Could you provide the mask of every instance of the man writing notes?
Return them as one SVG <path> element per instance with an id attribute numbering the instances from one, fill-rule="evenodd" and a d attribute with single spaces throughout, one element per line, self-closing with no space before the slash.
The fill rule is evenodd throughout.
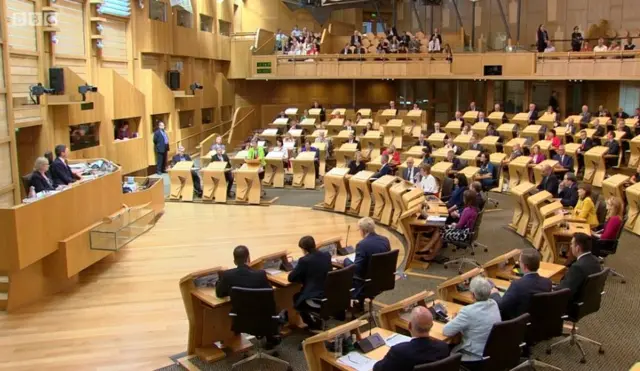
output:
<path id="1" fill-rule="evenodd" d="M 165 131 L 165 124 L 161 121 L 159 121 L 157 128 L 154 133 L 153 138 L 154 149 L 156 160 L 156 173 L 160 175 L 165 172 L 167 164 L 167 156 L 169 149 L 169 140 L 167 135 Z"/>
<path id="2" fill-rule="evenodd" d="M 433 325 L 433 319 L 429 310 L 423 306 L 418 306 L 413 309 L 410 316 L 409 329 L 412 338 L 411 341 L 398 344 L 391 347 L 383 359 L 378 362 L 374 365 L 373 371 L 412 371 L 415 366 L 431 363 L 448 357 L 449 353 L 448 345 L 445 342 L 429 337 L 429 333 Z"/>
<path id="3" fill-rule="evenodd" d="M 304 236 L 299 241 L 298 245 L 302 249 L 304 256 L 299 259 L 297 264 L 293 270 L 288 274 L 288 281 L 302 284 L 302 288 L 300 292 L 294 295 L 294 305 L 305 323 L 312 329 L 322 329 L 322 323 L 313 319 L 309 312 L 315 308 L 309 304 L 313 304 L 312 299 L 321 299 L 324 293 L 324 287 L 327 275 L 332 269 L 331 257 L 329 253 L 317 250 L 315 241 L 312 236 Z"/>
<path id="4" fill-rule="evenodd" d="M 73 173 L 68 165 L 67 161 L 68 153 L 68 148 L 64 145 L 61 144 L 56 146 L 54 150 L 55 151 L 56 159 L 52 162 L 50 170 L 51 177 L 55 186 L 66 185 L 74 182 L 80 178 L 77 174 Z"/>
<path id="5" fill-rule="evenodd" d="M 537 272 L 540 265 L 540 253 L 536 250 L 531 248 L 527 248 L 522 251 L 519 260 L 519 264 L 524 274 L 520 279 L 513 281 L 502 297 L 500 295 L 498 290 L 494 287 L 492 290 L 491 298 L 497 302 L 500 310 L 502 320 L 507 320 L 516 318 L 529 310 L 531 296 L 537 293 L 550 292 L 552 288 L 552 283 L 550 279 L 540 276 Z"/>

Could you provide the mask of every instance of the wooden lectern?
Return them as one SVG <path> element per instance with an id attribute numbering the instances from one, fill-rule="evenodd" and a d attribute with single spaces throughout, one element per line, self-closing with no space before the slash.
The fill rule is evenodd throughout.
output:
<path id="1" fill-rule="evenodd" d="M 193 161 L 181 161 L 168 170 L 170 181 L 171 190 L 169 199 L 174 200 L 193 201 L 193 181 L 191 173 L 191 170 L 193 166 Z"/>
<path id="2" fill-rule="evenodd" d="M 554 112 L 551 113 L 546 111 L 536 120 L 536 124 L 546 127 L 547 131 L 553 129 L 553 126 L 555 122 L 556 116 L 557 114 Z"/>
<path id="3" fill-rule="evenodd" d="M 362 108 L 358 110 L 357 113 L 360 113 L 363 118 L 370 118 L 371 116 L 371 109 L 367 108 Z"/>
<path id="4" fill-rule="evenodd" d="M 544 243 L 541 251 L 542 261 L 560 264 L 565 264 L 565 259 L 561 257 L 559 249 L 561 241 L 569 242 L 575 233 L 584 233 L 591 236 L 591 229 L 588 223 L 577 221 L 573 221 L 571 216 L 559 214 L 545 219 L 542 226 L 543 230 Z"/>
<path id="5" fill-rule="evenodd" d="M 380 156 L 381 150 L 382 135 L 380 131 L 376 131 L 370 130 L 360 139 L 361 145 L 361 151 L 364 158 L 371 159 L 375 158 Z"/>
<path id="6" fill-rule="evenodd" d="M 503 150 L 504 148 L 504 153 L 508 156 L 510 156 L 513 151 L 513 147 L 517 144 L 519 144 L 523 151 L 526 144 L 526 139 L 524 138 L 514 138 L 505 143 Z"/>
<path id="7" fill-rule="evenodd" d="M 452 163 L 443 161 L 441 162 L 436 163 L 432 166 L 431 171 L 432 175 L 438 180 L 439 186 L 440 187 L 442 187 L 443 182 L 445 178 L 446 177 L 447 177 L 453 165 Z"/>
<path id="8" fill-rule="evenodd" d="M 284 152 L 269 152 L 265 157 L 265 173 L 263 181 L 263 185 L 267 185 L 271 186 L 275 188 L 284 188 L 284 164 L 283 160 L 284 156 Z"/>
<path id="9" fill-rule="evenodd" d="M 443 129 L 446 134 L 450 137 L 454 138 L 461 133 L 462 129 L 463 122 L 454 120 L 447 123 Z"/>
<path id="10" fill-rule="evenodd" d="M 285 111 L 285 115 L 286 115 L 290 118 L 296 118 L 298 113 L 298 108 L 297 108 L 291 107 L 293 108 L 287 108 Z"/>
<path id="11" fill-rule="evenodd" d="M 236 192 L 236 201 L 252 204 L 260 204 L 260 199 L 262 190 L 261 183 L 259 178 L 260 164 L 259 160 L 244 160 L 247 162 L 242 167 L 235 172 Z"/>
<path id="12" fill-rule="evenodd" d="M 465 123 L 472 125 L 476 122 L 478 117 L 479 111 L 468 111 L 463 114 L 462 118 Z"/>
<path id="13" fill-rule="evenodd" d="M 542 170 L 545 165 L 547 165 L 551 167 L 552 171 L 555 171 L 558 167 L 558 161 L 548 159 L 543 161 L 538 164 L 533 166 L 534 182 L 537 185 L 541 183 L 543 178 Z"/>
<path id="14" fill-rule="evenodd" d="M 519 113 L 515 115 L 514 116 L 510 121 L 518 125 L 520 131 L 524 130 L 529 124 L 529 113 L 527 112 L 522 112 L 524 113 Z"/>
<path id="15" fill-rule="evenodd" d="M 374 207 L 372 215 L 373 219 L 385 225 L 391 225 L 391 218 L 393 214 L 393 205 L 390 194 L 390 188 L 394 185 L 404 181 L 396 176 L 389 175 L 385 175 L 371 183 L 371 185 L 374 201 Z"/>
<path id="16" fill-rule="evenodd" d="M 393 212 L 390 225 L 394 228 L 400 229 L 399 219 L 403 213 L 417 205 L 421 205 L 424 201 L 425 197 L 421 189 L 413 187 L 410 183 L 402 181 L 404 182 L 399 182 L 392 186 L 389 192 L 393 206 Z"/>
<path id="17" fill-rule="evenodd" d="M 431 156 L 434 160 L 434 164 L 441 162 L 446 160 L 448 152 L 450 151 L 450 149 L 442 147 L 437 149 L 432 152 Z"/>
<path id="18" fill-rule="evenodd" d="M 215 161 L 210 163 L 207 167 L 201 170 L 203 186 L 202 185 L 203 193 L 202 200 L 213 201 L 217 203 L 226 203 L 227 199 L 227 192 L 228 186 L 225 174 L 227 170 L 227 162 Z"/>
<path id="19" fill-rule="evenodd" d="M 475 268 L 467 272 L 449 279 L 437 286 L 437 293 L 439 298 L 448 302 L 457 302 L 462 303 L 465 305 L 474 303 L 475 301 L 470 291 L 461 291 L 459 286 L 468 286 L 471 280 L 475 277 L 483 274 L 484 272 L 482 268 Z"/>
<path id="20" fill-rule="evenodd" d="M 388 147 L 393 144 L 397 149 L 402 149 L 403 141 L 403 123 L 401 119 L 390 119 L 386 124 L 382 126 L 382 129 L 384 137 L 384 146 Z"/>
<path id="21" fill-rule="evenodd" d="M 497 127 L 497 130 L 499 134 L 503 139 L 504 142 L 507 142 L 517 136 L 517 130 L 518 132 L 517 126 L 516 124 L 506 123 Z"/>
<path id="22" fill-rule="evenodd" d="M 314 118 L 306 118 L 300 122 L 300 125 L 304 131 L 305 130 L 307 133 L 311 133 L 316 130 L 316 123 L 319 118 L 318 119 Z M 313 112 L 314 109 L 309 110 Z"/>
<path id="23" fill-rule="evenodd" d="M 633 168 L 637 168 L 640 163 L 640 135 L 636 136 L 630 140 L 629 139 L 630 155 L 628 162 L 628 167 Z"/>
<path id="24" fill-rule="evenodd" d="M 500 137 L 496 136 L 484 136 L 479 142 L 479 143 L 483 148 L 491 153 L 494 153 L 498 152 L 497 148 L 498 142 L 499 144 Z"/>
<path id="25" fill-rule="evenodd" d="M 350 178 L 349 182 L 349 186 L 351 197 L 349 212 L 364 217 L 370 216 L 371 211 L 371 205 L 372 201 L 371 196 L 371 191 L 369 179 L 374 175 L 374 172 L 364 170 L 359 172 Z"/>
<path id="26" fill-rule="evenodd" d="M 614 174 L 608 178 L 603 181 L 602 186 L 602 194 L 605 200 L 609 198 L 614 197 L 619 198 L 623 203 L 623 207 L 626 200 L 625 193 L 625 185 L 630 182 L 630 177 L 626 175 L 622 174 Z"/>
<path id="27" fill-rule="evenodd" d="M 347 168 L 350 162 L 355 159 L 355 154 L 357 150 L 357 143 L 344 143 L 339 148 L 334 151 L 336 160 L 336 167 L 341 168 Z"/>
<path id="28" fill-rule="evenodd" d="M 606 174 L 606 169 L 605 156 L 608 152 L 608 147 L 602 146 L 595 146 L 584 153 L 584 161 L 585 167 L 583 181 L 597 187 L 601 187 Z"/>
<path id="29" fill-rule="evenodd" d="M 349 140 L 349 134 L 352 133 L 350 130 L 341 130 L 338 134 L 333 136 L 331 139 L 333 146 L 333 148 L 339 148 L 345 143 Z"/>
<path id="30" fill-rule="evenodd" d="M 348 196 L 348 185 L 347 176 L 349 169 L 347 168 L 333 168 L 331 171 L 327 172 L 324 178 L 324 187 L 325 191 L 324 196 L 324 206 L 337 212 L 345 212 Z"/>
<path id="31" fill-rule="evenodd" d="M 511 190 L 521 184 L 529 182 L 529 173 L 528 169 L 529 163 L 533 160 L 528 156 L 519 156 L 511 161 L 508 166 L 509 172 L 509 189 Z"/>
<path id="32" fill-rule="evenodd" d="M 625 229 L 637 235 L 640 235 L 640 183 L 637 183 L 628 187 L 625 192 L 628 206 L 627 220 L 625 225 Z"/>
<path id="33" fill-rule="evenodd" d="M 442 133 L 432 133 L 427 139 L 427 141 L 431 146 L 434 150 L 441 148 L 445 145 L 444 141 L 447 135 L 448 134 Z"/>
<path id="34" fill-rule="evenodd" d="M 316 153 L 312 151 L 307 152 L 300 152 L 296 158 L 291 160 L 293 167 L 293 179 L 292 183 L 293 187 L 303 187 L 307 189 L 315 189 L 315 159 Z"/>
<path id="35" fill-rule="evenodd" d="M 539 125 L 528 125 L 522 130 L 521 131 L 520 137 L 526 139 L 527 143 L 531 143 L 532 144 L 538 142 L 540 139 L 540 135 L 542 131 L 542 127 Z"/>
<path id="36" fill-rule="evenodd" d="M 504 120 L 505 113 L 503 112 L 492 112 L 488 115 L 487 120 L 491 123 L 496 127 L 497 127 L 503 124 Z"/>
<path id="37" fill-rule="evenodd" d="M 345 119 L 343 118 L 332 118 L 328 123 L 325 128 L 326 128 L 328 132 L 327 135 L 329 136 L 333 136 L 338 134 L 342 129 L 343 128 Z"/>
<path id="38" fill-rule="evenodd" d="M 453 141 L 454 144 L 459 147 L 463 150 L 468 150 L 470 146 L 471 136 L 472 135 L 465 135 L 461 134 L 457 136 L 456 136 Z"/>
<path id="39" fill-rule="evenodd" d="M 530 217 L 530 214 L 527 199 L 531 193 L 536 189 L 536 185 L 528 182 L 524 182 L 515 187 L 511 188 L 511 193 L 516 201 L 514 207 L 514 213 L 511 224 L 509 226 L 514 229 L 517 233 L 525 238 Z"/>
<path id="40" fill-rule="evenodd" d="M 550 192 L 546 191 L 541 191 L 531 195 L 527 199 L 528 206 L 529 212 L 529 216 L 530 224 L 526 234 L 526 239 L 533 243 L 537 234 L 539 233 L 539 228 L 543 222 L 540 212 L 540 208 L 545 205 L 549 203 L 553 196 Z"/>
<path id="41" fill-rule="evenodd" d="M 397 110 L 395 109 L 385 109 L 380 113 L 379 118 L 379 124 L 382 126 L 386 125 L 390 120 L 395 119 L 395 118 L 397 114 Z"/>
<path id="42" fill-rule="evenodd" d="M 317 149 L 319 153 L 319 174 L 320 176 L 324 176 L 326 171 L 326 159 L 327 143 L 314 142 L 310 146 Z"/>
<path id="43" fill-rule="evenodd" d="M 479 140 L 483 139 L 486 135 L 488 129 L 489 123 L 485 122 L 479 122 L 474 124 L 473 124 L 471 128 L 472 132 L 476 135 Z"/>
<path id="44" fill-rule="evenodd" d="M 519 264 L 519 258 L 521 253 L 521 249 L 513 249 L 511 251 L 496 257 L 483 264 L 482 268 L 484 269 L 485 275 L 493 281 L 496 286 L 500 287 L 500 285 L 496 284 L 495 280 L 508 281 L 516 280 L 521 278 L 521 276 L 513 271 L 517 264 Z M 542 277 L 549 278 L 555 283 L 559 282 L 562 278 L 567 269 L 564 265 L 562 265 L 546 262 L 541 262 L 537 273 Z"/>
<path id="45" fill-rule="evenodd" d="M 578 174 L 578 156 L 577 151 L 580 146 L 578 143 L 568 143 L 566 144 L 565 145 L 565 154 L 569 156 L 573 159 L 574 168 L 573 169 L 574 174 Z"/>

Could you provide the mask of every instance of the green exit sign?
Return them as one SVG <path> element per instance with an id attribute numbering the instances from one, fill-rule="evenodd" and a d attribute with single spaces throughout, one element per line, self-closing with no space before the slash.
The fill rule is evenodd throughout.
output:
<path id="1" fill-rule="evenodd" d="M 270 62 L 256 62 L 256 73 L 259 74 L 271 74 L 272 72 L 272 63 Z"/>
<path id="2" fill-rule="evenodd" d="M 268 67 L 269 69 L 272 65 L 271 62 L 257 62 L 257 67 L 259 68 L 263 68 Z"/>

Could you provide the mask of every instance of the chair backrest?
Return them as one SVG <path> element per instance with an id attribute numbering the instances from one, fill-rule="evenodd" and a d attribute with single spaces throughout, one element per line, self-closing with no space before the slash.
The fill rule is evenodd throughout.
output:
<path id="1" fill-rule="evenodd" d="M 561 290 L 549 292 L 539 293 L 532 295 L 528 312 L 530 315 L 530 320 L 527 332 L 527 343 L 533 344 L 562 335 L 565 312 L 571 298 L 571 290 L 567 288 Z"/>
<path id="2" fill-rule="evenodd" d="M 597 197 L 599 198 L 594 198 L 594 200 L 597 200 L 595 205 L 596 213 L 597 218 L 600 224 L 604 223 L 606 219 L 607 210 L 606 209 L 606 201 L 601 197 Z"/>
<path id="3" fill-rule="evenodd" d="M 528 312 L 518 317 L 510 320 L 499 322 L 494 324 L 486 343 L 483 354 L 484 359 L 482 363 L 482 370 L 501 370 L 510 369 L 518 365 L 521 353 L 521 348 L 523 344 L 530 316 Z"/>
<path id="4" fill-rule="evenodd" d="M 606 268 L 599 272 L 589 275 L 582 286 L 577 297 L 579 298 L 576 302 L 572 304 L 575 309 L 572 314 L 575 314 L 575 319 L 576 321 L 585 316 L 592 313 L 597 312 L 600 308 L 602 297 L 605 293 L 604 288 L 610 270 Z"/>
<path id="5" fill-rule="evenodd" d="M 462 354 L 460 353 L 455 353 L 444 359 L 434 362 L 422 365 L 418 365 L 414 367 L 414 371 L 459 371 L 461 362 Z"/>
<path id="6" fill-rule="evenodd" d="M 453 189 L 454 183 L 453 179 L 452 179 L 447 176 L 445 176 L 442 183 L 441 188 L 441 194 L 440 192 L 441 197 L 447 197 L 451 196 Z"/>
<path id="7" fill-rule="evenodd" d="M 387 252 L 375 254 L 371 256 L 368 266 L 368 270 L 363 290 L 363 296 L 367 298 L 373 298 L 381 293 L 395 288 L 395 273 L 399 254 L 399 250 L 394 249 Z"/>
<path id="8" fill-rule="evenodd" d="M 596 239 L 593 244 L 592 253 L 594 256 L 603 257 L 616 253 L 618 245 L 618 239 L 611 240 Z"/>
<path id="9" fill-rule="evenodd" d="M 276 306 L 273 288 L 265 288 L 257 289 L 233 287 L 231 291 L 230 297 L 233 310 L 230 314 L 233 319 L 233 330 L 238 333 L 245 333 L 260 337 L 278 334 L 278 324 L 276 320 Z"/>
<path id="10" fill-rule="evenodd" d="M 350 266 L 329 272 L 326 278 L 324 290 L 324 297 L 321 302 L 320 317 L 324 319 L 328 319 L 334 315 L 350 308 L 351 302 L 351 295 L 353 279 L 356 266 L 351 264 Z"/>
<path id="11" fill-rule="evenodd" d="M 32 173 L 29 173 L 29 174 L 21 176 L 21 179 L 23 187 L 27 195 L 28 195 L 30 187 L 31 187 L 31 181 Z"/>
<path id="12" fill-rule="evenodd" d="M 471 243 L 475 242 L 479 236 L 480 227 L 482 222 L 484 211 L 479 211 L 474 224 L 473 230 L 471 236 Z"/>

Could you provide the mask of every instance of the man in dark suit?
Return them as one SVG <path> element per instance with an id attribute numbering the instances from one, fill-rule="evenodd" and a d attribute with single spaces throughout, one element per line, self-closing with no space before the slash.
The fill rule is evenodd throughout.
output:
<path id="1" fill-rule="evenodd" d="M 626 119 L 630 116 L 625 112 L 623 107 L 620 107 L 616 113 L 615 116 L 617 119 Z"/>
<path id="2" fill-rule="evenodd" d="M 360 142 L 356 139 L 353 133 L 353 131 L 352 130 L 349 134 L 348 139 L 345 143 L 352 144 L 356 144 L 356 150 L 360 152 L 361 146 Z"/>
<path id="3" fill-rule="evenodd" d="M 315 239 L 311 236 L 304 236 L 299 241 L 299 246 L 303 251 L 304 256 L 299 259 L 297 264 L 293 270 L 288 274 L 288 282 L 303 284 L 300 292 L 294 295 L 294 305 L 305 323 L 311 328 L 316 329 L 322 328 L 321 324 L 314 320 L 308 313 L 313 308 L 306 302 L 309 300 L 323 298 L 325 283 L 327 275 L 332 269 L 331 257 L 329 253 L 317 250 Z"/>
<path id="4" fill-rule="evenodd" d="M 180 145 L 177 152 L 173 157 L 171 161 L 171 166 L 173 167 L 178 163 L 184 161 L 192 161 L 191 157 L 187 154 L 185 154 L 185 148 Z M 200 178 L 196 169 L 192 169 L 191 174 L 194 187 L 194 192 L 200 197 L 202 197 L 202 191 L 201 182 Z"/>
<path id="5" fill-rule="evenodd" d="M 480 111 L 478 114 L 477 120 L 476 123 L 488 123 L 488 121 L 486 117 L 485 116 L 484 112 Z"/>
<path id="6" fill-rule="evenodd" d="M 68 148 L 64 145 L 61 144 L 56 146 L 54 150 L 56 158 L 52 163 L 50 169 L 51 177 L 55 186 L 66 185 L 70 184 L 81 178 L 77 174 L 73 173 L 68 165 L 67 161 L 68 153 Z"/>
<path id="7" fill-rule="evenodd" d="M 535 122 L 538 118 L 538 113 L 536 109 L 536 105 L 532 103 L 530 105 L 529 103 L 528 120 L 528 125 L 535 124 Z"/>
<path id="8" fill-rule="evenodd" d="M 381 167 L 372 177 L 372 179 L 377 179 L 385 175 L 387 175 L 391 173 L 391 167 L 388 163 L 390 157 L 386 154 L 384 154 L 380 156 Z"/>
<path id="9" fill-rule="evenodd" d="M 220 147 L 216 152 L 216 154 L 212 156 L 211 161 L 227 162 L 226 169 L 231 169 L 230 161 L 228 157 Z M 226 170 L 225 173 L 225 177 L 227 184 L 227 195 L 231 197 L 231 191 L 233 184 L 233 176 L 230 170 Z"/>
<path id="10" fill-rule="evenodd" d="M 587 128 L 589 123 L 591 120 L 591 114 L 587 105 L 583 105 L 582 107 L 582 111 L 580 115 L 581 117 L 580 121 L 580 125 L 581 129 Z"/>
<path id="11" fill-rule="evenodd" d="M 619 158 L 618 157 L 620 154 L 620 146 L 619 142 L 615 138 L 615 134 L 613 130 L 608 131 L 606 136 L 607 140 L 605 145 L 608 147 L 608 150 L 606 158 L 606 163 L 608 167 L 617 166 Z"/>
<path id="12" fill-rule="evenodd" d="M 358 228 L 363 240 L 356 244 L 355 262 L 348 258 L 344 259 L 344 266 L 355 265 L 355 276 L 362 278 L 368 278 L 368 266 L 371 256 L 378 253 L 382 253 L 390 251 L 390 243 L 387 237 L 379 235 L 375 232 L 375 222 L 369 217 L 363 217 L 358 222 Z M 354 280 L 354 297 L 359 299 L 360 310 L 364 307 L 364 298 L 359 297 L 362 285 L 360 280 Z"/>
<path id="13" fill-rule="evenodd" d="M 591 254 L 592 244 L 592 237 L 583 233 L 575 233 L 571 241 L 571 253 L 576 258 L 570 265 L 568 270 L 555 290 L 567 288 L 571 290 L 572 296 L 569 307 L 572 308 L 571 304 L 576 302 L 580 299 L 578 295 L 585 281 L 589 275 L 600 272 L 602 268 L 597 258 Z"/>
<path id="14" fill-rule="evenodd" d="M 402 173 L 402 178 L 407 181 L 412 183 L 416 183 L 417 178 L 420 172 L 414 165 L 414 158 L 409 156 L 406 160 L 407 167 Z"/>
<path id="15" fill-rule="evenodd" d="M 559 184 L 558 180 L 554 173 L 552 167 L 545 163 L 542 167 L 542 173 L 543 177 L 541 183 L 536 187 L 540 191 L 547 191 L 553 195 L 553 197 L 557 197 Z"/>
<path id="16" fill-rule="evenodd" d="M 398 344 L 391 347 L 383 359 L 377 362 L 373 367 L 373 371 L 413 371 L 415 366 L 431 363 L 445 358 L 449 356 L 449 348 L 445 342 L 431 338 L 429 332 L 433 325 L 433 319 L 430 311 L 423 306 L 419 306 L 412 309 L 409 325 L 409 329 L 412 338 L 411 341 Z"/>
<path id="17" fill-rule="evenodd" d="M 360 46 L 362 43 L 362 39 L 358 31 L 356 30 L 354 30 L 354 32 L 350 39 L 350 45 L 355 46 Z"/>
<path id="18" fill-rule="evenodd" d="M 579 196 L 577 189 L 577 179 L 574 173 L 570 172 L 565 174 L 564 179 L 559 186 L 559 192 L 558 197 L 562 199 L 560 201 L 564 207 L 575 207 L 578 201 Z"/>
<path id="19" fill-rule="evenodd" d="M 463 116 L 461 112 L 462 111 L 456 111 L 454 117 L 452 121 L 463 122 Z"/>
<path id="20" fill-rule="evenodd" d="M 592 139 L 587 137 L 586 131 L 582 130 L 580 132 L 580 138 L 578 144 L 580 145 L 576 151 L 578 158 L 578 163 L 580 168 L 584 168 L 584 155 L 587 151 L 593 147 L 593 143 Z"/>
<path id="21" fill-rule="evenodd" d="M 471 135 L 470 146 L 470 150 L 474 150 L 478 151 L 483 152 L 483 148 L 481 144 L 480 144 L 476 133 L 474 133 Z"/>
<path id="22" fill-rule="evenodd" d="M 455 171 L 463 170 L 462 169 L 463 167 L 461 162 L 456 156 L 455 158 L 455 153 L 453 150 L 449 150 L 446 157 L 445 161 L 453 164 L 452 168 L 451 169 Z"/>
<path id="23" fill-rule="evenodd" d="M 417 141 L 415 145 L 417 146 L 428 147 L 431 151 L 431 146 L 427 140 L 425 135 L 424 133 L 420 133 L 419 138 Z"/>
<path id="24" fill-rule="evenodd" d="M 167 161 L 167 156 L 169 149 L 169 140 L 167 135 L 165 131 L 165 125 L 161 120 L 158 124 L 157 128 L 154 132 L 153 137 L 154 150 L 156 159 L 156 172 L 159 176 L 166 171 Z"/>
<path id="25" fill-rule="evenodd" d="M 229 296 L 231 292 L 232 287 L 249 288 L 271 288 L 266 272 L 263 270 L 255 270 L 249 267 L 250 255 L 248 248 L 242 244 L 233 249 L 234 263 L 237 267 L 220 273 L 219 278 L 216 284 L 216 295 L 221 298 Z"/>
<path id="26" fill-rule="evenodd" d="M 524 274 L 521 279 L 513 281 L 502 297 L 495 287 L 492 291 L 491 298 L 497 302 L 501 313 L 502 321 L 516 318 L 529 310 L 531 296 L 537 293 L 550 292 L 552 288 L 552 283 L 550 279 L 541 276 L 537 273 L 540 263 L 540 253 L 536 250 L 531 248 L 527 248 L 522 251 L 519 260 L 519 265 Z"/>
<path id="27" fill-rule="evenodd" d="M 566 155 L 565 151 L 565 147 L 564 145 L 560 145 L 556 151 L 556 155 L 554 155 L 553 160 L 558 161 L 558 164 L 568 171 L 573 171 L 574 164 L 573 162 L 573 158 L 570 156 Z"/>

